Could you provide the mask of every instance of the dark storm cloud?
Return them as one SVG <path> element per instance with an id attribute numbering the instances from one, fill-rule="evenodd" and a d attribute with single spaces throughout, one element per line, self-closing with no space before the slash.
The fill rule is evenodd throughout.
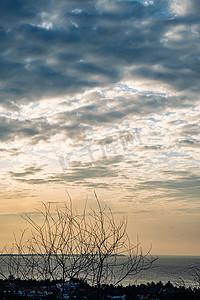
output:
<path id="1" fill-rule="evenodd" d="M 193 93 L 199 93 L 199 58 L 198 54 L 199 42 L 196 36 L 200 32 L 199 19 L 195 16 L 200 7 L 197 0 L 192 2 L 190 15 L 178 17 L 171 14 L 169 8 L 169 1 L 155 0 L 153 5 L 146 6 L 138 1 L 123 1 L 113 0 L 106 2 L 94 0 L 78 1 L 20 1 L 2 0 L 0 6 L 0 36 L 1 40 L 0 55 L 1 104 L 12 109 L 17 109 L 20 104 L 39 99 L 73 93 L 80 92 L 91 87 L 101 87 L 116 83 L 125 79 L 124 67 L 131 69 L 127 76 L 131 79 L 139 78 L 154 79 L 168 84 L 177 90 L 188 89 Z M 179 33 L 181 37 L 177 41 L 172 40 L 164 35 L 170 31 L 176 30 L 179 25 L 184 26 Z M 196 26 L 193 32 L 188 24 Z M 155 65 L 159 66 L 159 70 L 153 67 Z M 131 71 L 132 66 L 137 68 Z M 176 102 L 182 100 L 176 98 Z"/>

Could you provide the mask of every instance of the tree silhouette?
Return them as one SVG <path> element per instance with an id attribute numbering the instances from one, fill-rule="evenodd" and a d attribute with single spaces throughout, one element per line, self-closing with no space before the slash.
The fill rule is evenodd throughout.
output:
<path id="1" fill-rule="evenodd" d="M 58 206 L 53 211 L 50 204 L 43 204 L 43 210 L 39 210 L 40 221 L 36 221 L 32 216 L 28 215 L 23 216 L 30 226 L 29 230 L 22 231 L 19 239 L 14 236 L 13 248 L 10 250 L 3 249 L 7 256 L 1 256 L 2 261 L 7 268 L 7 274 L 22 279 L 53 280 L 61 278 L 63 283 L 63 292 L 64 290 L 64 284 L 68 279 L 71 283 L 73 279 L 87 280 L 90 285 L 95 286 L 97 291 L 96 298 L 99 299 L 102 284 L 110 284 L 117 285 L 129 276 L 133 276 L 151 267 L 156 258 L 151 256 L 149 251 L 144 254 L 138 241 L 136 245 L 132 245 L 127 234 L 127 219 L 124 215 L 119 222 L 116 221 L 113 213 L 108 206 L 102 207 L 95 192 L 97 204 L 97 209 L 87 207 L 87 200 L 84 208 L 81 213 L 73 208 L 72 201 L 69 195 L 69 203 L 62 206 Z M 5 277 L 5 270 L 0 269 L 0 273 Z"/>

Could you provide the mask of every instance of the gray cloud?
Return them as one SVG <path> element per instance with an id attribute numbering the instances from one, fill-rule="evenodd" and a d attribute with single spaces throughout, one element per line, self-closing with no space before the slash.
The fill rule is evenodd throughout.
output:
<path id="1" fill-rule="evenodd" d="M 23 172 L 14 172 L 10 171 L 9 173 L 12 178 L 25 177 L 30 175 L 34 175 L 39 172 L 42 171 L 42 168 L 36 167 L 32 166 L 34 167 L 31 167 L 25 168 Z"/>
<path id="2" fill-rule="evenodd" d="M 154 150 L 157 151 L 158 149 L 158 151 L 162 150 L 163 146 L 161 145 L 155 145 L 151 146 L 144 146 L 143 149 L 145 151 L 150 151 Z"/>
<path id="3" fill-rule="evenodd" d="M 170 172 L 170 174 L 178 175 L 173 178 L 174 179 L 169 179 L 151 180 L 138 182 L 137 186 L 136 184 L 136 189 L 143 190 L 147 190 L 151 191 L 153 190 L 158 191 L 159 189 L 159 194 L 153 196 L 151 197 L 156 199 L 156 198 L 160 199 L 164 197 L 164 198 L 169 199 L 183 200 L 189 202 L 194 201 L 194 202 L 199 200 L 200 186 L 200 177 L 197 175 L 191 174 L 188 172 L 180 172 L 182 173 L 176 172 Z M 179 174 L 183 174 L 180 177 Z M 165 171 L 166 175 L 168 174 Z"/>
<path id="4" fill-rule="evenodd" d="M 49 180 L 63 181 L 70 182 L 75 182 L 79 180 L 91 179 L 91 178 L 95 179 L 100 178 L 107 178 L 118 177 L 118 173 L 117 170 L 114 170 L 108 166 L 100 166 L 96 165 L 98 166 L 89 166 L 85 168 L 77 168 L 70 170 L 70 172 L 69 173 L 51 176 L 50 175 Z"/>
<path id="5" fill-rule="evenodd" d="M 44 170 L 40 167 L 30 167 L 26 168 L 21 172 L 11 172 L 13 171 L 7 172 L 12 179 L 22 183 L 27 183 L 32 185 L 55 183 L 65 183 L 70 182 L 78 184 L 93 187 L 91 186 L 102 187 L 108 186 L 108 184 L 102 182 L 100 183 L 94 183 L 89 181 L 92 179 L 106 179 L 120 176 L 118 175 L 119 171 L 114 167 L 117 163 L 121 161 L 121 156 L 116 157 L 108 158 L 106 163 L 102 160 L 98 160 L 93 167 L 90 163 L 79 163 L 79 167 L 77 164 L 71 163 L 72 167 L 64 173 L 51 174 L 39 177 L 38 173 Z M 37 178 L 30 178 L 30 176 L 37 174 Z"/>
<path id="6" fill-rule="evenodd" d="M 56 124 L 50 124 L 47 119 L 28 119 L 26 120 L 14 119 L 6 117 L 0 117 L 0 141 L 3 142 L 12 141 L 22 139 L 27 139 L 29 143 L 34 145 L 41 141 L 45 141 L 49 142 L 51 137 L 57 135 L 55 134 L 61 133 L 65 136 L 70 138 L 75 137 L 79 140 L 82 135 L 84 138 L 84 133 L 86 129 L 82 125 L 77 123 L 75 124 L 71 123 L 68 125 L 63 124 L 61 119 L 61 122 Z"/>
<path id="7" fill-rule="evenodd" d="M 185 140 L 180 140 L 179 143 L 180 146 L 183 147 L 198 148 L 200 147 L 200 141 L 195 139 L 183 139 Z"/>
<path id="8" fill-rule="evenodd" d="M 124 68 L 130 68 L 128 77 L 133 79 L 139 77 L 165 82 L 177 90 L 187 90 L 187 93 L 199 93 L 198 64 L 199 60 L 198 56 L 199 40 L 197 36 L 199 32 L 199 20 L 194 16 L 200 7 L 196 0 L 192 2 L 190 15 L 176 17 L 170 13 L 169 1 L 154 1 L 153 5 L 145 6 L 137 1 L 110 1 L 109 5 L 101 5 L 101 1 L 58 1 L 35 1 L 31 3 L 9 0 L 1 4 L 1 28 L 0 35 L 2 39 L 0 55 L 1 104 L 11 109 L 17 109 L 20 104 L 48 97 L 53 97 L 70 93 L 80 92 L 91 87 L 102 87 L 117 83 L 125 79 Z M 177 30 L 180 38 L 175 40 L 166 35 L 169 31 Z M 193 31 L 189 25 L 194 25 Z M 132 72 L 131 67 L 137 67 Z M 181 30 L 177 26 L 184 26 Z M 113 118 L 112 114 L 106 117 Z M 176 102 L 181 102 L 177 97 Z"/>
<path id="9" fill-rule="evenodd" d="M 143 188 L 141 189 L 155 189 L 155 187 L 163 188 L 168 190 L 173 189 L 181 189 L 196 188 L 199 190 L 200 183 L 200 179 L 199 177 L 194 175 L 195 176 L 186 177 L 174 180 L 165 180 L 167 181 L 159 180 L 152 180 L 140 183 L 139 186 Z"/>
<path id="10" fill-rule="evenodd" d="M 15 148 L 8 149 L 4 148 L 0 148 L 0 153 L 6 154 L 10 154 L 12 156 L 17 156 L 21 154 L 21 151 L 19 149 Z"/>
<path id="11" fill-rule="evenodd" d="M 81 131 L 83 135 L 84 131 L 89 129 L 102 126 L 107 127 L 113 124 L 117 124 L 122 121 L 129 118 L 135 117 L 142 117 L 147 116 L 153 113 L 161 113 L 167 110 L 168 105 L 173 106 L 173 108 L 184 108 L 186 105 L 183 98 L 180 97 L 181 102 L 175 102 L 178 100 L 174 97 L 168 97 L 156 94 L 150 95 L 140 95 L 136 94 L 118 97 L 117 96 L 113 99 L 107 98 L 103 98 L 100 94 L 95 97 L 93 101 L 89 104 L 84 105 L 80 105 L 79 107 L 69 111 L 65 111 L 54 115 L 55 120 L 63 126 L 64 123 L 70 124 Z M 111 140 L 116 139 L 112 135 Z M 105 143 L 109 143 L 106 137 Z M 75 136 L 72 130 L 72 136 L 76 137 Z M 81 128 L 80 123 L 82 126 Z"/>
<path id="12" fill-rule="evenodd" d="M 37 121 L 25 120 L 13 119 L 5 117 L 0 117 L 0 139 L 2 142 L 5 141 L 13 140 L 16 138 L 26 138 L 30 139 L 31 142 L 34 143 L 40 140 L 47 140 L 48 136 L 44 133 L 49 132 L 47 131 L 54 128 L 52 128 L 46 123 L 41 121 L 35 122 Z M 52 134 L 53 134 L 53 130 L 52 129 Z"/>

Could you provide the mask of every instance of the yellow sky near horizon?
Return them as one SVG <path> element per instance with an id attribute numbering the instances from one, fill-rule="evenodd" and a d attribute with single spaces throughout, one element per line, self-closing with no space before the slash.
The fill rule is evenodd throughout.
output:
<path id="1" fill-rule="evenodd" d="M 111 208 L 117 221 L 121 220 L 123 215 L 128 216 L 128 226 L 127 231 L 132 243 L 136 245 L 137 236 L 145 253 L 152 247 L 151 253 L 154 255 L 184 255 L 199 256 L 200 245 L 198 237 L 199 235 L 199 218 L 198 213 L 193 213 L 192 221 L 190 215 L 179 211 L 177 206 L 176 211 L 173 202 L 171 206 L 167 203 L 157 207 L 151 204 L 145 207 L 137 201 L 131 203 L 126 203 L 120 202 L 120 195 L 114 191 L 107 192 L 97 189 L 96 192 L 100 201 L 102 206 L 107 205 Z M 17 199 L 5 207 L 0 216 L 0 249 L 7 245 L 8 249 L 14 240 L 13 232 L 19 236 L 22 229 L 30 228 L 29 224 L 21 217 L 26 213 L 31 216 L 34 220 L 38 221 L 37 211 L 44 208 L 42 202 L 47 203 L 51 202 L 52 210 L 54 210 L 57 205 L 61 207 L 63 203 L 69 203 L 68 196 L 64 187 L 61 186 L 59 190 L 43 189 L 43 197 L 37 195 L 33 198 Z M 85 193 L 74 191 L 70 193 L 74 208 L 81 212 L 87 197 L 88 207 L 96 207 L 97 206 L 93 190 L 87 191 L 85 188 Z M 38 193 L 40 189 L 37 190 Z"/>

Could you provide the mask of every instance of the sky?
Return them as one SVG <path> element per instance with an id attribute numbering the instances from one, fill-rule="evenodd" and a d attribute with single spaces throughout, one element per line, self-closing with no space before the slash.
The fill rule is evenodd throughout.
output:
<path id="1" fill-rule="evenodd" d="M 72 197 L 74 207 L 80 208 L 88 197 L 90 205 L 95 205 L 94 190 L 103 205 L 109 205 L 118 219 L 124 214 L 128 216 L 128 232 L 133 242 L 138 236 L 145 250 L 152 244 L 152 254 L 191 255 L 200 255 L 200 139 L 200 103 L 199 99 L 200 85 L 200 2 L 196 0 L 66 0 L 37 0 L 33 1 L 1 0 L 0 5 L 0 204 L 0 248 L 12 241 L 14 231 L 26 226 L 20 215 L 28 213 L 37 219 L 37 209 L 41 206 L 41 202 L 50 202 L 56 205 L 68 200 L 67 192 Z"/>

